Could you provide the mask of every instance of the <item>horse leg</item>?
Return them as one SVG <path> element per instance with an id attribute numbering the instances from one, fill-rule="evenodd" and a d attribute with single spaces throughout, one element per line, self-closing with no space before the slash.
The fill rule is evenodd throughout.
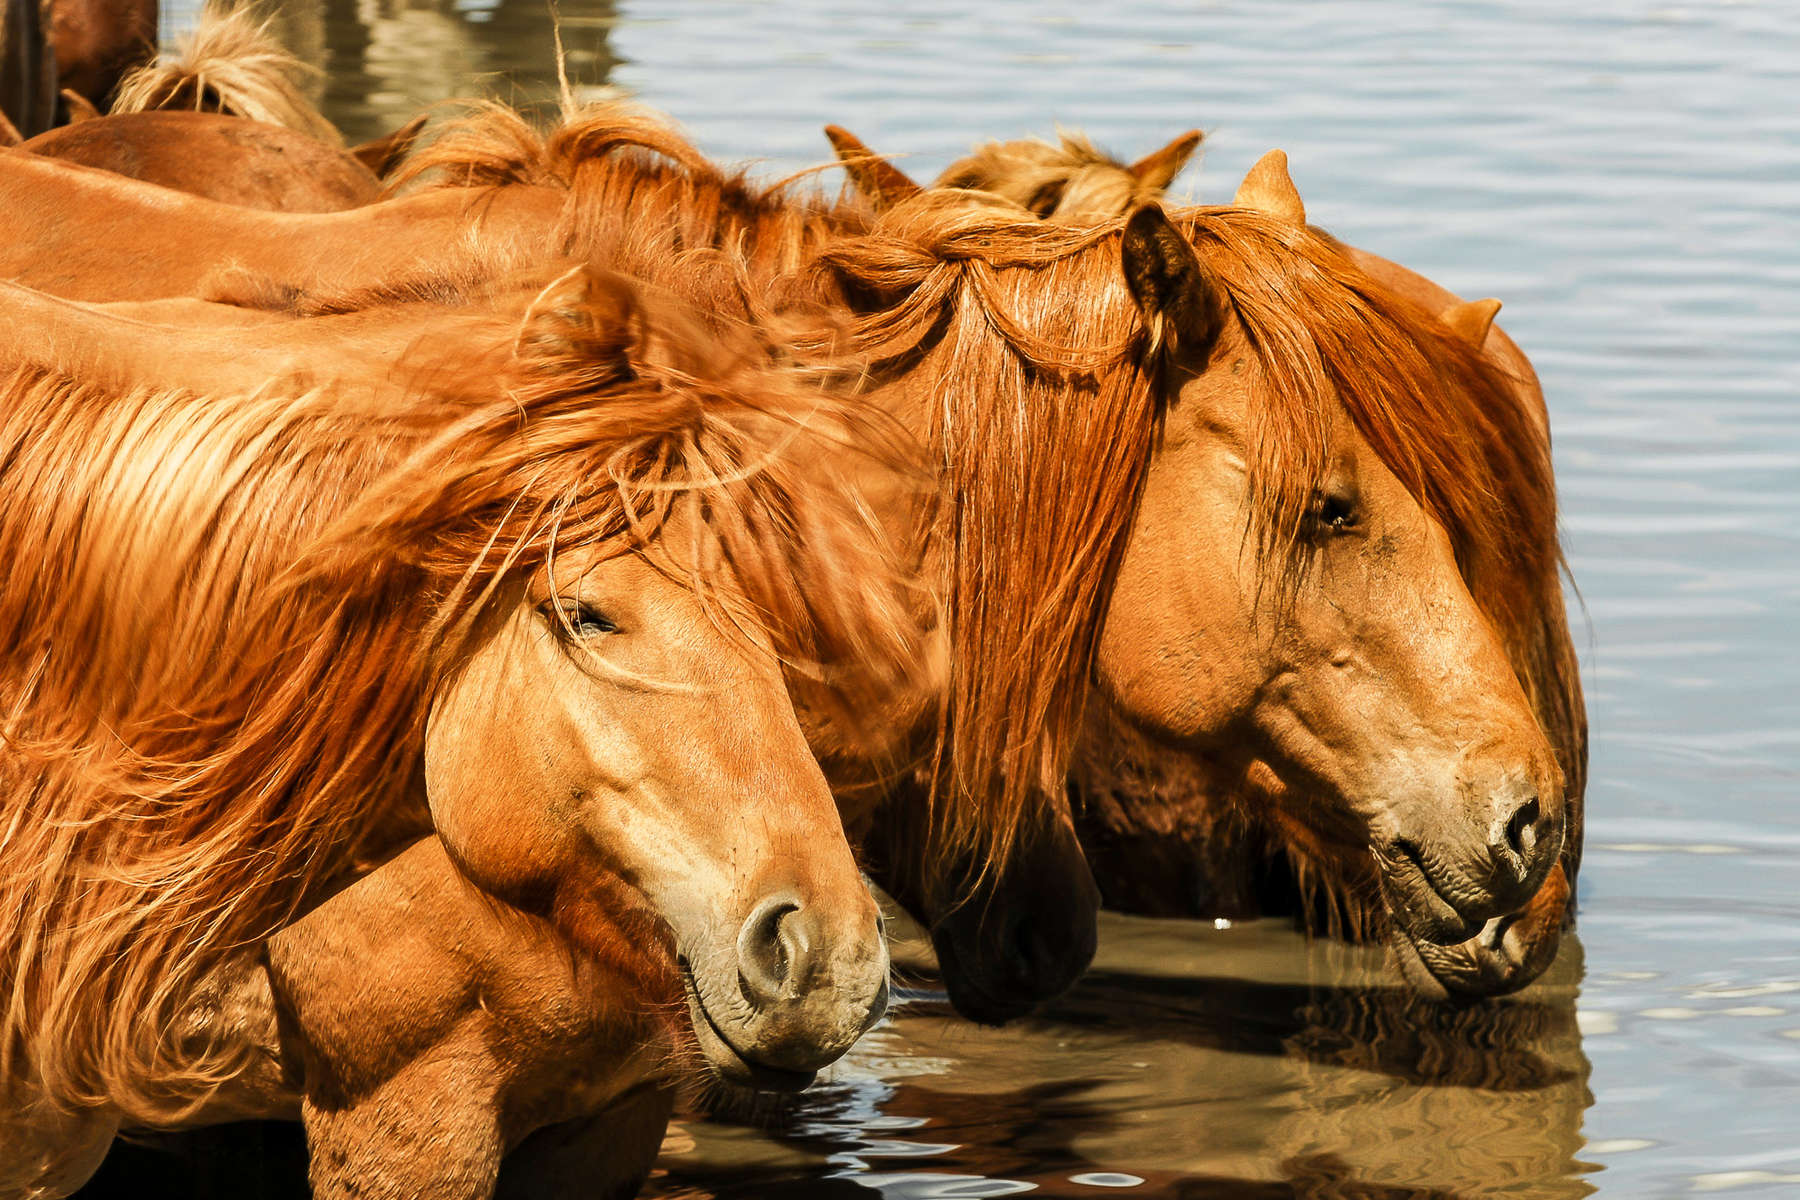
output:
<path id="1" fill-rule="evenodd" d="M 505 1161 L 496 1195 L 501 1200 L 529 1200 L 534 1197 L 577 1195 L 594 1200 L 628 1200 L 640 1191 L 659 1153 L 673 1107 L 674 1091 L 653 1085 L 640 1089 L 597 1114 L 539 1130 L 523 1142 Z"/>
<path id="2" fill-rule="evenodd" d="M 41 0 L 4 0 L 4 10 L 0 12 L 0 112 L 21 138 L 29 138 L 55 125 L 58 95 L 57 63 L 51 52 Z"/>
<path id="3" fill-rule="evenodd" d="M 493 1195 L 503 1149 L 499 1099 L 494 1088 L 503 1071 L 484 1047 L 480 1030 L 465 1022 L 452 1037 L 351 1103 L 339 1103 L 329 1089 L 310 1086 L 302 1111 L 311 1160 L 309 1174 L 315 1200 L 486 1200 Z"/>

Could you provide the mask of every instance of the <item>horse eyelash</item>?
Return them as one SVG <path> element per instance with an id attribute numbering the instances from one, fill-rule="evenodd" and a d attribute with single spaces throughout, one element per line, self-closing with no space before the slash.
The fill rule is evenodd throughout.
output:
<path id="1" fill-rule="evenodd" d="M 539 605 L 539 612 L 558 634 L 580 638 L 620 632 L 619 625 L 596 608 L 582 601 L 565 601 L 560 598 L 552 598 Z M 583 626 L 594 626 L 592 632 L 584 632 Z"/>

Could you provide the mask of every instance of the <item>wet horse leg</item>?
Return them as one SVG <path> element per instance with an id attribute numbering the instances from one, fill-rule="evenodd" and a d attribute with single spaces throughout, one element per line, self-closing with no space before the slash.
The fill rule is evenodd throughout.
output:
<path id="1" fill-rule="evenodd" d="M 625 1097 L 600 1113 L 540 1130 L 524 1141 L 505 1161 L 496 1195 L 501 1200 L 528 1200 L 537 1196 L 579 1195 L 589 1200 L 628 1200 L 640 1191 L 658 1156 L 674 1103 L 674 1091 L 651 1085 Z"/>

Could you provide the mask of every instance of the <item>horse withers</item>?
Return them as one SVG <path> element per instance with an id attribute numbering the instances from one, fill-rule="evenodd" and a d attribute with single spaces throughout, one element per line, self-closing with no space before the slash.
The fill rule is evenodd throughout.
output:
<path id="1" fill-rule="evenodd" d="M 851 411 L 609 277 L 579 269 L 542 292 L 523 317 L 419 365 L 413 386 L 384 395 L 275 382 L 247 396 L 200 395 L 137 382 L 81 382 L 14 355 L 3 429 L 10 470 L 0 494 L 0 538 L 16 568 L 4 596 L 7 805 L 15 806 L 0 881 L 11 937 L 3 950 L 12 1026 L 4 1043 L 14 1187 L 81 1178 L 94 1141 L 44 1139 L 70 1111 L 147 1126 L 179 1124 L 258 1058 L 258 1041 L 226 1019 L 194 1020 L 192 1007 L 255 939 L 270 935 L 431 822 L 457 875 L 569 963 L 615 951 L 605 922 L 646 914 L 651 1008 L 683 993 L 700 1053 L 722 1076 L 760 1086 L 798 1086 L 849 1046 L 886 1005 L 886 959 L 874 910 L 795 715 L 782 663 L 911 653 L 878 538 L 808 447 Z M 320 1194 L 352 1194 L 336 1150 L 403 1146 L 455 1104 L 467 1152 L 420 1155 L 409 1178 L 487 1181 L 497 1153 L 569 1111 L 550 1081 L 571 1063 L 537 1056 L 485 1091 L 427 1071 L 348 1081 L 328 1071 L 304 1082 Z M 365 1034 L 403 1068 L 471 998 L 485 1021 L 478 962 L 462 984 L 430 955 L 380 965 L 421 1001 L 404 1032 L 331 1026 L 339 1048 Z M 296 1011 L 355 1013 L 357 1003 L 304 964 L 275 955 L 275 994 Z M 8 318 L 30 319 L 35 297 L 7 288 Z M 528 1039 L 490 1047 L 502 1059 L 543 1047 Z"/>

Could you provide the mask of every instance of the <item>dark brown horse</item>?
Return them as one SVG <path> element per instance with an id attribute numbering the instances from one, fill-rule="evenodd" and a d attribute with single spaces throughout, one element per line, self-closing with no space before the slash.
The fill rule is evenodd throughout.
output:
<path id="1" fill-rule="evenodd" d="M 0 12 L 0 149 L 55 125 L 58 108 L 57 62 L 50 49 L 44 9 L 39 0 L 7 0 Z"/>
<path id="2" fill-rule="evenodd" d="M 157 52 L 159 6 L 157 0 L 48 0 L 50 46 L 57 64 L 58 85 L 103 113 L 121 82 L 129 73 L 152 60 Z"/>

